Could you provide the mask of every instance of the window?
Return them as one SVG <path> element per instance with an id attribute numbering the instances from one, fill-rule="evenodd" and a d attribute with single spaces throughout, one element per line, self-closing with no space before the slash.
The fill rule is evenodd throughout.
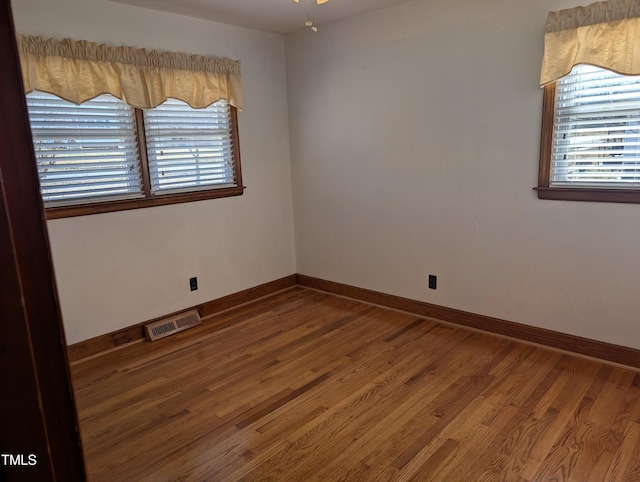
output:
<path id="1" fill-rule="evenodd" d="M 170 99 L 154 109 L 136 109 L 109 95 L 103 95 L 77 105 L 50 94 L 35 92 L 26 95 L 42 194 L 49 218 L 72 216 L 238 195 L 243 193 L 238 147 L 236 110 L 224 99 L 202 109 L 194 109 L 184 102 Z"/>
<path id="2" fill-rule="evenodd" d="M 219 101 L 204 109 L 192 109 L 184 102 L 170 99 L 156 108 L 144 111 L 144 123 L 151 184 L 151 192 L 157 194 L 174 192 L 178 190 L 190 190 L 235 185 L 234 173 L 230 110 L 227 101 Z"/>
<path id="3" fill-rule="evenodd" d="M 544 86 L 543 116 L 538 194 L 541 199 L 640 203 L 640 76 L 620 75 L 609 70 L 588 65 L 576 65 L 569 74 L 556 81 Z"/>

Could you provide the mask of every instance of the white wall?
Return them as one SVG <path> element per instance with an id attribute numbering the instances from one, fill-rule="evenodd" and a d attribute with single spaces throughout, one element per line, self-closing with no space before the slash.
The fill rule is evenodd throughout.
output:
<path id="1" fill-rule="evenodd" d="M 542 92 L 538 85 L 543 43 L 543 29 L 547 12 L 576 5 L 576 1 L 532 0 L 418 0 L 325 26 L 315 35 L 308 31 L 286 37 L 290 136 L 294 176 L 294 207 L 298 273 L 309 275 L 477 313 L 640 349 L 640 297 L 638 293 L 638 244 L 640 237 L 640 206 L 538 200 L 532 188 L 537 182 Z M 427 274 L 438 275 L 438 290 L 427 289 Z"/>
<path id="2" fill-rule="evenodd" d="M 537 83 L 542 52 L 543 27 L 547 11 L 576 5 L 576 0 L 418 0 L 325 26 L 316 35 L 306 31 L 286 37 L 286 78 L 283 37 L 99 0 L 13 0 L 16 29 L 25 34 L 82 39 L 106 43 L 228 57 L 242 60 L 246 110 L 239 116 L 245 193 L 242 197 L 50 221 L 50 234 L 68 341 L 74 343 L 297 272 L 473 312 L 640 349 L 640 296 L 636 296 L 637 243 L 640 209 L 634 205 L 539 201 L 531 188 L 536 184 L 540 123 L 541 93 Z M 289 136 L 293 171 L 296 243 L 294 248 L 290 175 Z M 427 274 L 438 274 L 438 291 L 427 290 Z M 199 277 L 200 290 L 188 292 L 188 277 Z"/>
<path id="3" fill-rule="evenodd" d="M 127 6 L 102 0 L 14 0 L 12 4 L 16 29 L 19 33 L 58 38 L 67 37 L 111 44 L 233 58 L 241 61 L 246 109 L 238 115 L 243 179 L 247 188 L 243 196 L 231 198 L 50 221 L 49 226 L 55 268 L 68 343 L 73 343 L 138 323 L 295 273 L 290 160 L 287 117 L 284 41 L 281 36 Z M 188 279 L 192 276 L 198 276 L 199 290 L 190 293 Z"/>

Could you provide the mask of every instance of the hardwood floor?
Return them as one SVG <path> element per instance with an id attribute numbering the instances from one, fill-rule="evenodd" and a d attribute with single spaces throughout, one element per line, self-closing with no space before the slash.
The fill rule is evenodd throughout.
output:
<path id="1" fill-rule="evenodd" d="M 429 481 L 640 481 L 640 373 L 627 370 L 306 289 L 295 288 L 208 319 L 202 326 L 153 343 L 142 342 L 71 365 L 88 474 L 93 481 L 211 481 L 404 480 Z"/>

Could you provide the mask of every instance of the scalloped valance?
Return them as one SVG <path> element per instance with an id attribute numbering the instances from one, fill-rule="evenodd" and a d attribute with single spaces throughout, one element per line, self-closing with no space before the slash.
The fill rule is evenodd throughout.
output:
<path id="1" fill-rule="evenodd" d="M 113 47 L 86 41 L 44 39 L 40 37 L 17 35 L 25 92 L 36 90 L 53 94 L 74 103 L 79 104 L 102 94 L 110 94 L 137 108 L 154 108 L 169 98 L 181 100 L 196 108 L 203 108 L 223 98 L 238 109 L 242 109 L 242 87 L 239 61 L 170 52 L 151 51 L 129 47 Z"/>
<path id="2" fill-rule="evenodd" d="M 549 13 L 545 28 L 545 42 L 540 84 L 544 85 L 559 79 L 569 73 L 576 64 L 588 64 L 608 69 L 624 75 L 640 75 L 640 0 L 611 0 L 596 3 L 583 7 L 578 7 Z"/>

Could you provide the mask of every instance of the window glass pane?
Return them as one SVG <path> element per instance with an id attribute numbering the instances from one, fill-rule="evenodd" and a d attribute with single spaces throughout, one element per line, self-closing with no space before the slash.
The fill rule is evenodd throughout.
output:
<path id="1" fill-rule="evenodd" d="M 587 65 L 579 65 L 574 68 L 571 73 L 557 82 L 555 115 L 551 167 L 550 186 L 629 188 L 640 188 L 640 76 L 623 76 L 607 70 Z"/>
<path id="2" fill-rule="evenodd" d="M 103 95 L 77 106 L 50 94 L 35 92 L 27 95 L 27 103 L 42 194 L 45 205 L 66 205 L 124 198 L 143 196 L 135 128 L 134 109 L 110 95 Z"/>
<path id="3" fill-rule="evenodd" d="M 156 194 L 199 189 L 236 186 L 233 157 L 233 145 L 230 107 L 227 101 L 219 101 L 204 109 L 194 109 L 182 101 L 170 99 L 158 107 L 144 112 L 146 140 L 151 186 L 151 191 Z"/>

